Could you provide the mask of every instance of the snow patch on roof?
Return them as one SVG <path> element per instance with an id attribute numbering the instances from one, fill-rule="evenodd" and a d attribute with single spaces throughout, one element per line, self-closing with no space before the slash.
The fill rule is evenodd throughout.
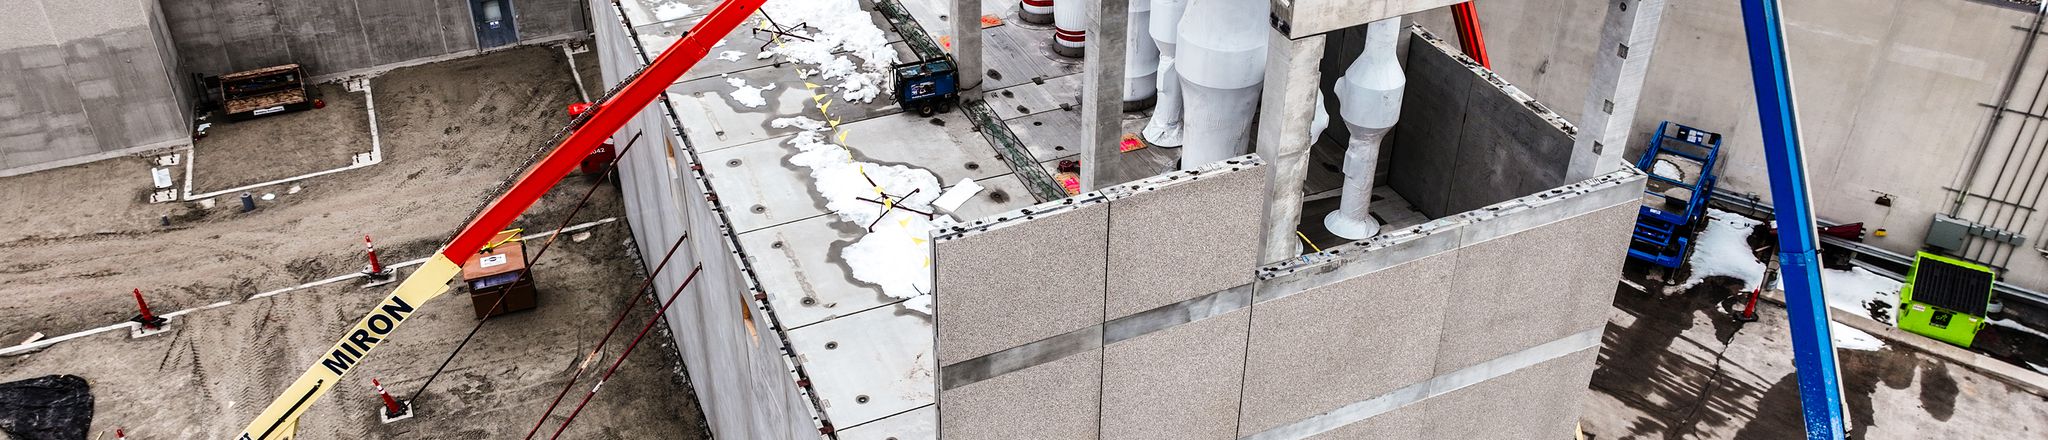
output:
<path id="1" fill-rule="evenodd" d="M 859 1 L 851 0 L 814 0 L 799 2 L 769 2 L 763 6 L 763 11 L 776 18 L 777 23 L 805 23 L 809 28 L 790 31 L 799 38 L 779 37 L 761 56 L 779 55 L 788 61 L 817 66 L 822 79 L 839 81 L 830 87 L 841 92 L 842 99 L 855 102 L 867 102 L 883 93 L 883 86 L 897 60 L 897 53 L 889 47 L 885 33 L 871 22 L 869 13 L 860 9 Z M 861 60 L 857 64 L 849 56 Z M 845 56 L 834 53 L 844 50 Z"/>

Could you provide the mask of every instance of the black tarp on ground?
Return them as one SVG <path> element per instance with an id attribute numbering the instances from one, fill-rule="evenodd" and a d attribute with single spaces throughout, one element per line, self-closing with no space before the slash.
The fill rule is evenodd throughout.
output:
<path id="1" fill-rule="evenodd" d="M 90 429 L 93 410 L 93 401 L 87 381 L 81 377 L 70 375 L 52 375 L 14 382 L 0 383 L 0 432 L 4 432 L 9 439 L 32 440 L 84 440 Z"/>

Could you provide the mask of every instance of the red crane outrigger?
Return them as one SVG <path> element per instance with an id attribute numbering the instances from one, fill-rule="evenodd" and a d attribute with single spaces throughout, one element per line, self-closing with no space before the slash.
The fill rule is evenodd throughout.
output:
<path id="1" fill-rule="evenodd" d="M 297 420 L 311 404 L 333 387 L 422 304 L 444 293 L 449 280 L 459 273 L 461 263 L 483 248 L 489 240 L 529 208 L 623 126 L 664 93 L 666 88 L 706 57 L 712 46 L 747 20 L 766 0 L 725 0 L 688 31 L 680 41 L 671 46 L 610 95 L 596 103 L 547 154 L 516 177 L 506 191 L 487 205 L 437 253 L 399 284 L 393 292 L 361 320 L 246 427 L 238 440 L 288 439 L 294 435 Z"/>

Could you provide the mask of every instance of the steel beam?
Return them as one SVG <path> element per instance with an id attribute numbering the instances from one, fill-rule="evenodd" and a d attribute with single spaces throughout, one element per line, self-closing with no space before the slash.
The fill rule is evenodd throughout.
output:
<path id="1" fill-rule="evenodd" d="M 1805 427 L 1808 439 L 1840 440 L 1844 438 L 1844 414 L 1834 348 L 1831 337 L 1829 311 L 1825 301 L 1817 250 L 1817 234 L 1805 179 L 1799 131 L 1783 32 L 1782 11 L 1776 0 L 1743 0 L 1741 4 L 1766 160 L 1778 230 L 1784 290 Z"/>

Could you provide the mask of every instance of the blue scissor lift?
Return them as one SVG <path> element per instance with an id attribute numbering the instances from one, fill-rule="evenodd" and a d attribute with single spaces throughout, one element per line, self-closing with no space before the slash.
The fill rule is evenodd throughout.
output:
<path id="1" fill-rule="evenodd" d="M 1718 134 L 1666 121 L 1661 123 L 1655 137 L 1635 166 L 1650 174 L 1629 252 L 1630 257 L 1655 264 L 1667 270 L 1666 282 L 1674 282 L 1676 269 L 1683 264 L 1691 247 L 1691 235 L 1701 225 L 1717 178 L 1715 172 L 1721 138 Z"/>

